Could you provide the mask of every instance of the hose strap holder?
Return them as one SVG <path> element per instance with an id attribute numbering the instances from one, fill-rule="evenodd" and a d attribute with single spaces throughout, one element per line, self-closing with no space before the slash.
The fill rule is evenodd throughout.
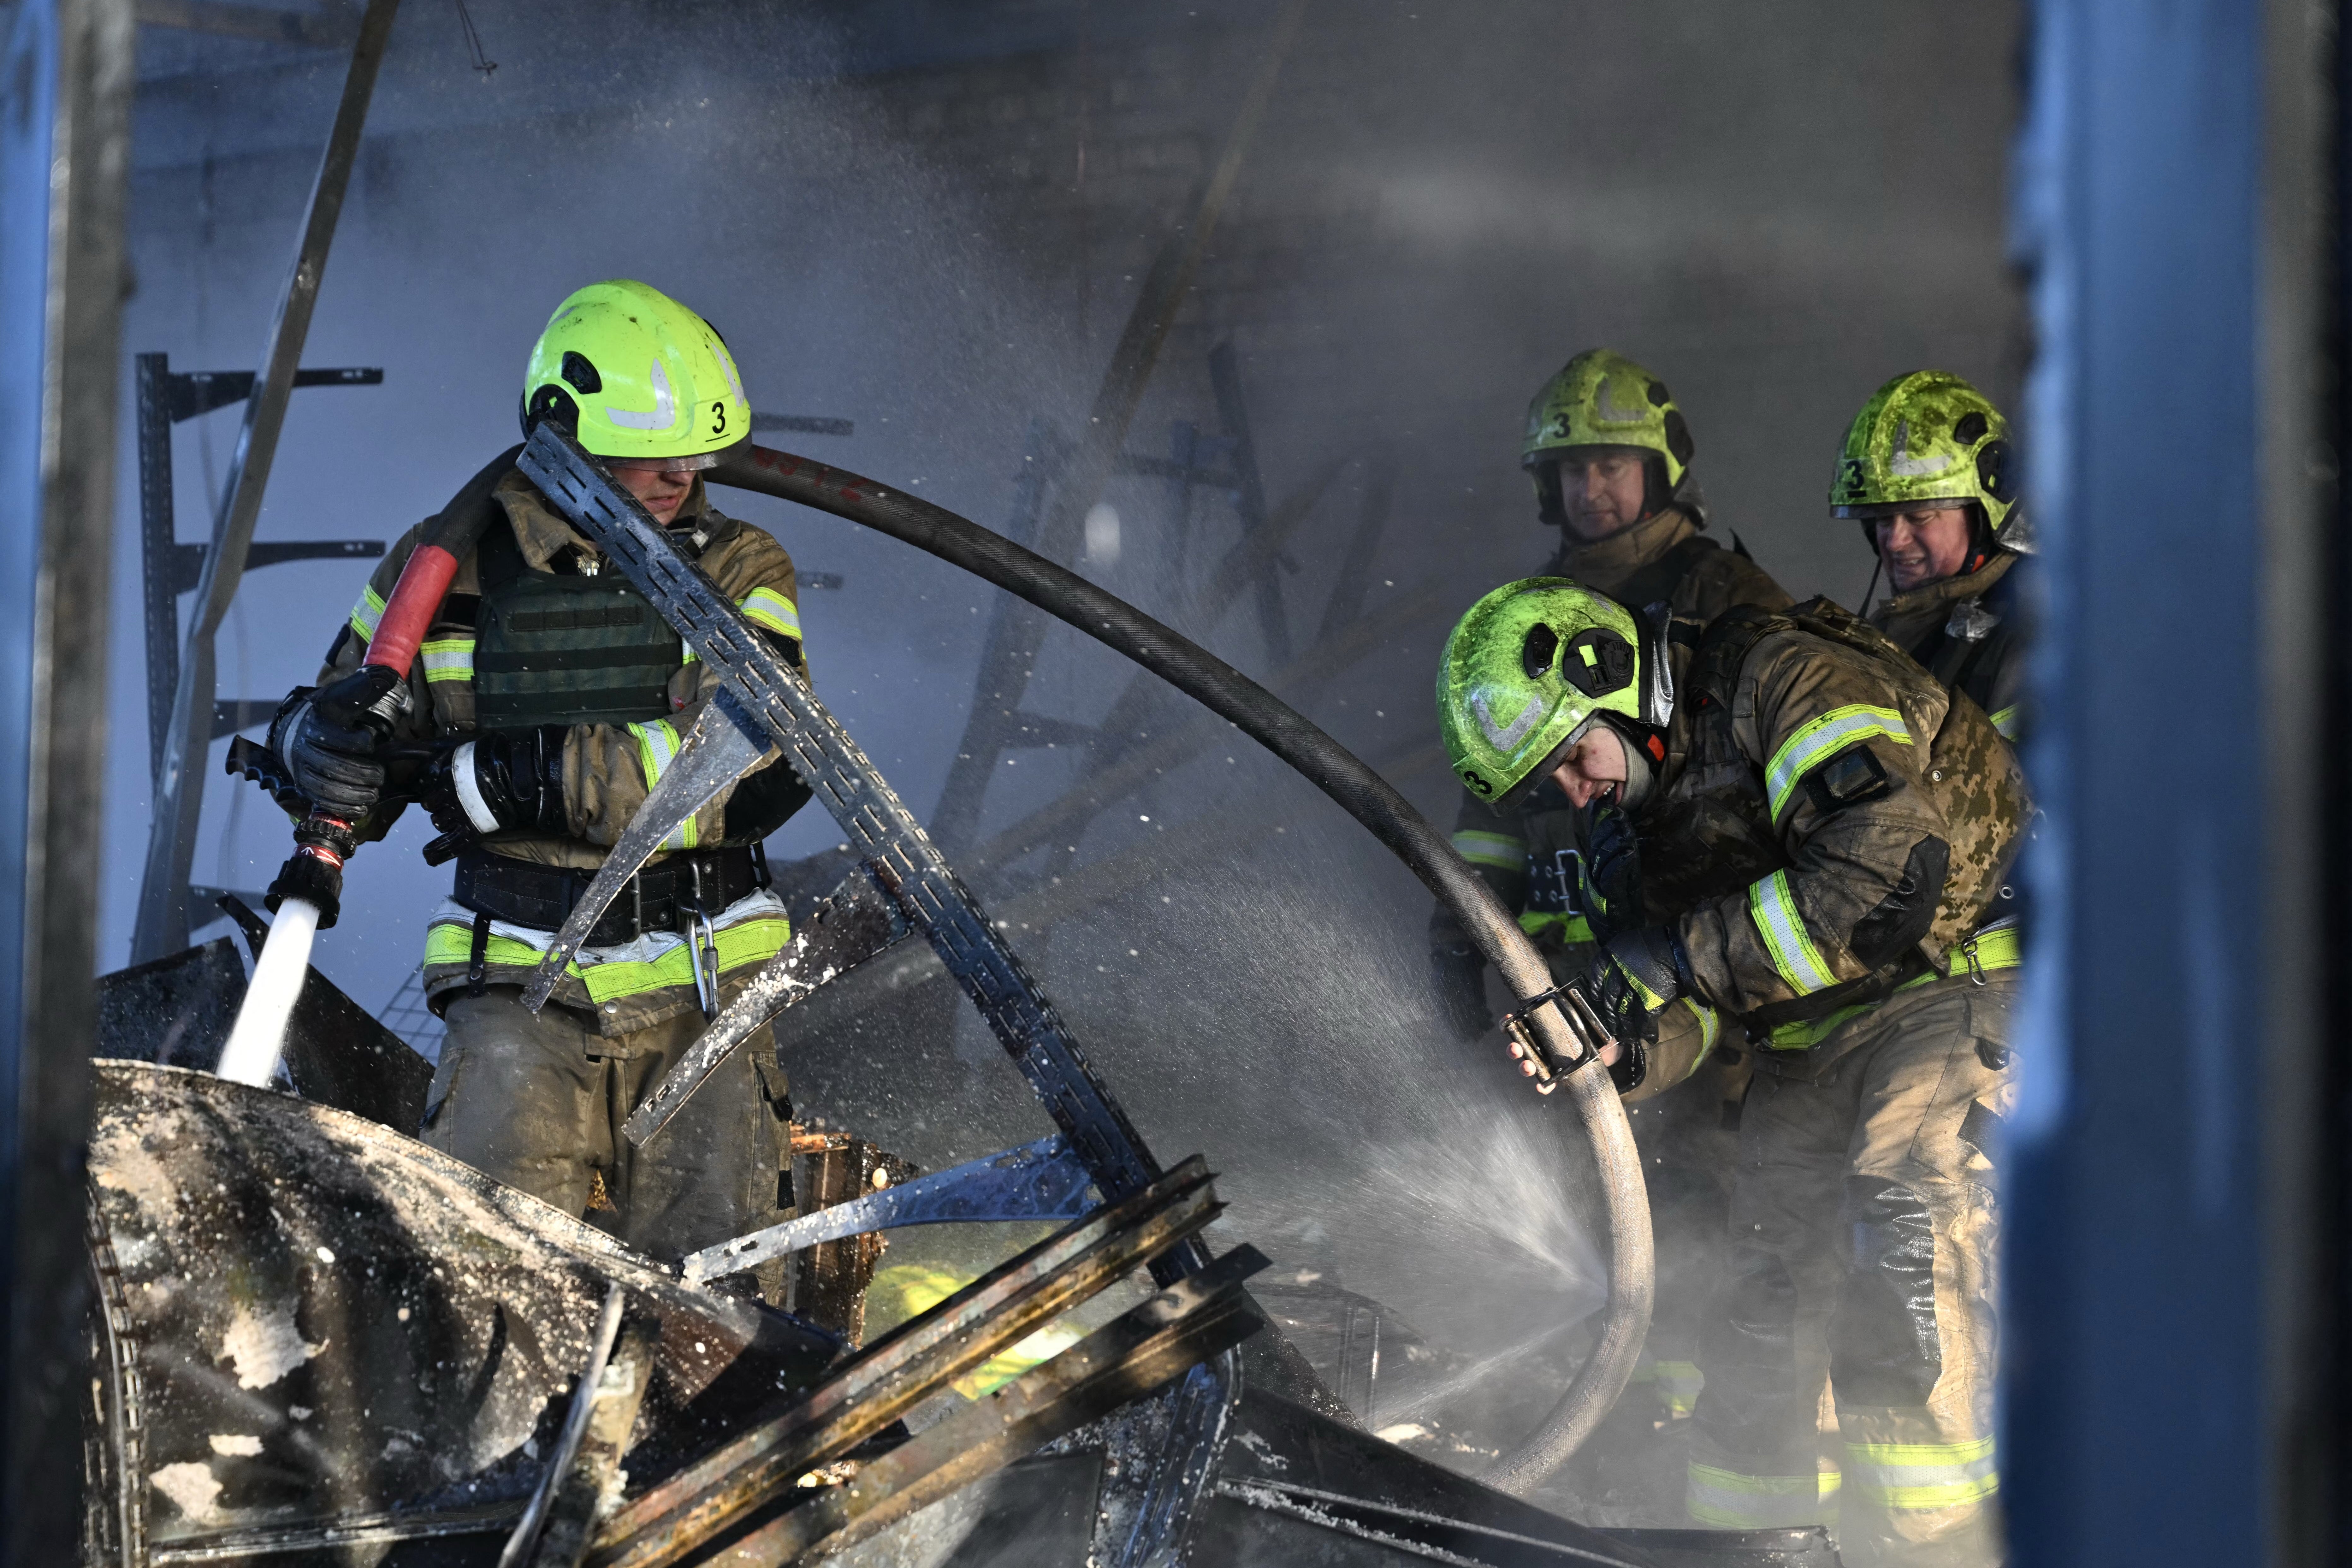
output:
<path id="1" fill-rule="evenodd" d="M 1600 1046 L 1595 1040 L 1612 1038 L 1600 1026 L 1599 1017 L 1574 981 L 1560 984 L 1523 1000 L 1517 1007 L 1505 1014 L 1500 1023 L 1506 1035 L 1525 1051 L 1525 1059 L 1537 1065 L 1538 1081 L 1549 1082 L 1567 1076 L 1599 1061 Z M 1579 1054 L 1562 1064 L 1539 1043 L 1530 1022 L 1532 1015 L 1547 1005 L 1556 1005 Z"/>

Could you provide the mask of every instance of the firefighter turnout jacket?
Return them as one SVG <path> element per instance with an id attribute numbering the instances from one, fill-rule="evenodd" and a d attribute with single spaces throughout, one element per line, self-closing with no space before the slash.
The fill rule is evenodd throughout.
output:
<path id="1" fill-rule="evenodd" d="M 1663 601 L 1678 619 L 1704 626 L 1738 605 L 1780 610 L 1793 603 L 1790 595 L 1744 552 L 1720 548 L 1687 512 L 1671 506 L 1654 517 L 1596 542 L 1583 543 L 1563 530 L 1563 547 L 1546 574 L 1570 576 L 1637 610 Z M 1592 940 L 1578 896 L 1581 870 L 1576 813 L 1559 791 L 1548 783 L 1538 787 L 1517 810 L 1500 811 L 1465 790 L 1453 837 L 1454 847 L 1474 867 L 1565 976 L 1572 950 Z M 1441 900 L 1433 920 L 1430 941 L 1434 947 L 1467 946 L 1467 938 Z"/>
<path id="2" fill-rule="evenodd" d="M 718 684 L 644 597 L 516 471 L 493 492 L 500 514 L 457 572 L 410 673 L 410 706 L 393 731 L 395 745 L 443 745 L 482 731 L 565 724 L 562 777 L 567 834 L 494 834 L 459 860 L 459 898 L 469 884 L 514 886 L 535 897 L 469 902 L 545 910 L 531 921 L 495 919 L 453 900 L 436 910 L 428 930 L 423 982 L 437 1009 L 454 988 L 525 983 L 569 906 L 637 812 Z M 662 911 L 700 902 L 709 917 L 722 977 L 764 962 L 786 945 L 790 932 L 782 900 L 744 875 L 748 851 L 807 800 L 808 793 L 778 756 L 698 810 L 640 875 Z M 558 984 L 551 1000 L 593 1016 L 605 1037 L 646 1029 L 698 1005 L 692 954 L 679 919 L 652 918 L 620 942 L 583 949 Z M 719 513 L 698 482 L 669 531 L 751 620 L 786 648 L 805 677 L 793 563 L 766 531 Z M 319 676 L 321 686 L 356 669 L 422 531 L 411 530 L 378 565 Z M 390 801 L 361 826 L 362 838 L 381 837 L 401 813 Z"/>
<path id="3" fill-rule="evenodd" d="M 1875 629 L 1824 598 L 1781 613 L 1741 606 L 1702 629 L 1678 619 L 1669 632 L 1679 696 L 1655 782 L 1635 807 L 1644 921 L 1669 926 L 1682 944 L 1696 984 L 1691 1022 L 1678 1046 L 1663 1039 L 1645 1091 L 1669 1087 L 1696 1065 L 1718 1028 L 1735 1026 L 1765 1052 L 1809 1051 L 1896 990 L 1945 976 L 2014 967 L 2019 959 L 2011 870 L 2031 809 L 2013 752 L 1971 698 L 1948 691 Z"/>

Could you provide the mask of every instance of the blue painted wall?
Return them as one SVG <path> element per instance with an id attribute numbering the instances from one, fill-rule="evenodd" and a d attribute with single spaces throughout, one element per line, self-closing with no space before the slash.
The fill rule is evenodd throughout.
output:
<path id="1" fill-rule="evenodd" d="M 2263 1079 L 2260 768 L 2257 279 L 2263 121 L 2261 7 L 2240 0 L 2044 0 L 2034 21 L 2031 109 L 2021 144 L 2018 237 L 2032 268 L 2042 355 L 2032 384 L 2033 504 L 2047 538 L 2052 593 L 2032 771 L 2047 810 L 2032 875 L 2041 906 L 2022 1099 L 2014 1121 L 2004 1482 L 2023 1564 L 2248 1563 L 2261 1560 L 2262 1215 L 2255 1096 L 2275 1091 Z"/>

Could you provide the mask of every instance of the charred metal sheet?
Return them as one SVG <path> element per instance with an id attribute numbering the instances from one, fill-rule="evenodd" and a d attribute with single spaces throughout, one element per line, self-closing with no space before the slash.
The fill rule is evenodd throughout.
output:
<path id="1" fill-rule="evenodd" d="M 580 1427 L 576 1437 L 549 1468 L 539 1496 L 548 1500 L 541 1514 L 536 1549 L 528 1552 L 520 1525 L 501 1558 L 499 1568 L 579 1568 L 588 1552 L 597 1520 L 618 1505 L 628 1475 L 622 1466 L 646 1392 L 661 1325 L 644 1310 L 626 1311 L 625 1294 L 616 1284 L 608 1294 L 605 1310 L 614 1321 L 614 1332 L 607 1337 L 600 1321 L 600 1348 L 609 1353 L 593 1357 L 574 1393 L 573 1420 Z"/>
<path id="2" fill-rule="evenodd" d="M 98 1472 L 113 1476 L 112 1534 L 145 1547 L 122 1558 L 132 1565 L 509 1529 L 545 1466 L 607 1288 L 618 1282 L 661 1320 L 639 1438 L 626 1458 L 632 1487 L 654 1487 L 787 1395 L 817 1383 L 840 1349 L 834 1339 L 757 1303 L 698 1290 L 612 1237 L 370 1121 L 289 1096 L 173 1068 L 100 1060 L 90 1155 L 93 1262 L 104 1308 Z"/>
<path id="3" fill-rule="evenodd" d="M 539 1561 L 541 1541 L 559 1495 L 578 1492 L 573 1483 L 582 1446 L 602 1394 L 604 1373 L 620 1333 L 627 1294 L 620 1285 L 608 1286 L 583 1367 L 572 1388 L 565 1421 L 552 1452 L 542 1469 L 541 1479 L 499 1556 L 498 1568 L 523 1568 Z M 631 1400 L 628 1412 L 633 1420 L 636 1405 Z"/>
<path id="4" fill-rule="evenodd" d="M 98 1057 L 211 1069 L 226 1039 L 247 984 L 245 969 L 230 939 L 224 937 L 184 952 L 99 976 Z"/>
<path id="5" fill-rule="evenodd" d="M 1196 1235 L 1220 1211 L 1202 1163 L 1196 1155 L 1143 1192 L 1066 1227 L 878 1341 L 782 1414 L 738 1436 L 724 1447 L 630 1502 L 605 1522 L 590 1561 L 597 1568 L 656 1568 L 680 1561 L 776 1501 L 804 1473 L 876 1435 L 922 1400 L 1134 1268 Z"/>
<path id="6" fill-rule="evenodd" d="M 978 1479 L 901 1523 L 846 1550 L 833 1560 L 837 1568 L 1087 1568 L 1090 1534 L 1103 1459 L 1099 1451 L 1039 1454 Z"/>
<path id="7" fill-rule="evenodd" d="M 1656 1568 L 1840 1568 L 1840 1558 L 1825 1527 L 1810 1527 L 1750 1531 L 1688 1529 L 1602 1529 L 1598 1532 L 1613 1541 L 1639 1549 Z"/>
<path id="8" fill-rule="evenodd" d="M 694 1282 L 750 1269 L 772 1258 L 822 1243 L 863 1233 L 919 1225 L 1074 1218 L 1085 1212 L 1092 1175 L 1058 1134 L 768 1226 L 685 1258 L 684 1277 Z"/>
<path id="9" fill-rule="evenodd" d="M 1240 1283 L 1266 1261 L 1254 1249 L 1244 1246 L 1225 1254 L 1022 1376 L 860 1468 L 847 1483 L 823 1489 L 732 1543 L 728 1561 L 743 1568 L 778 1568 L 788 1563 L 822 1560 L 885 1529 L 971 1479 L 993 1471 L 1238 1343 L 1264 1324 L 1247 1307 Z"/>
<path id="10" fill-rule="evenodd" d="M 762 966 L 624 1124 L 624 1133 L 634 1146 L 652 1137 L 725 1059 L 778 1015 L 906 937 L 907 923 L 864 868 L 855 869 L 794 928 L 792 942 Z"/>
<path id="11" fill-rule="evenodd" d="M 1214 1497 L 1200 1510 L 1192 1551 L 1195 1563 L 1249 1564 L 1283 1563 L 1384 1563 L 1413 1558 L 1486 1568 L 1656 1568 L 1643 1552 L 1442 1468 L 1381 1440 L 1255 1390 L 1245 1390 L 1214 1479 Z"/>

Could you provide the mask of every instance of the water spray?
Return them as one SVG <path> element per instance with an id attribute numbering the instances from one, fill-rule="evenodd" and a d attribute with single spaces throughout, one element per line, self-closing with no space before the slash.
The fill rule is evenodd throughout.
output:
<path id="1" fill-rule="evenodd" d="M 254 974 L 216 1068 L 218 1076 L 245 1084 L 267 1085 L 276 1074 L 287 1025 L 305 977 L 317 931 L 333 927 L 339 916 L 343 867 L 358 846 L 357 825 L 303 800 L 278 758 L 242 739 L 230 746 L 228 771 L 257 781 L 299 818 L 294 836 L 296 847 L 268 890 L 268 905 L 277 917 L 255 964 Z M 408 701 L 408 678 L 418 650 L 462 563 L 498 510 L 491 492 L 513 466 L 519 446 L 485 465 L 440 514 L 427 522 L 388 600 L 359 669 L 308 698 L 320 713 L 340 723 L 365 726 L 384 741 Z"/>

